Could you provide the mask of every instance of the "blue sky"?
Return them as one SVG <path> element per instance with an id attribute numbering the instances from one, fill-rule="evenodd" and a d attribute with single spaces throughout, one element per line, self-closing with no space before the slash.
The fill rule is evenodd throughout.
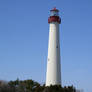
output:
<path id="1" fill-rule="evenodd" d="M 45 83 L 46 70 L 48 46 L 49 27 L 48 20 L 49 14 L 49 10 L 56 6 L 60 11 L 61 22 L 60 27 L 60 35 L 61 55 L 61 64 L 62 78 L 62 82 L 63 86 L 66 85 L 71 85 L 73 84 L 76 88 L 80 89 L 84 89 L 85 92 L 92 92 L 92 1 L 90 0 L 0 0 L 0 79 L 9 81 L 10 80 L 14 80 L 18 78 L 23 80 L 26 79 L 32 79 L 37 81 L 41 83 Z"/>

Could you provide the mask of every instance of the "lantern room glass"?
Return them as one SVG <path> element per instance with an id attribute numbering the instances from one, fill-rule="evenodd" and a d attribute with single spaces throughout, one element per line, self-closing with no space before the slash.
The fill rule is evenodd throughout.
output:
<path id="1" fill-rule="evenodd" d="M 58 11 L 51 11 L 50 14 L 50 16 L 59 16 Z"/>

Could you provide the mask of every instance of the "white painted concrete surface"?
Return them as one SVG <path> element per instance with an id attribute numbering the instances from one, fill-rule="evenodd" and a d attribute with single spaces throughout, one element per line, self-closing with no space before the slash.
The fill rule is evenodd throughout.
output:
<path id="1" fill-rule="evenodd" d="M 60 56 L 60 48 L 59 33 L 59 23 L 57 22 L 54 22 L 50 23 L 49 27 L 50 25 L 49 34 L 49 41 L 48 50 L 47 65 L 46 80 L 46 86 L 55 85 L 61 85 L 61 71 Z"/>

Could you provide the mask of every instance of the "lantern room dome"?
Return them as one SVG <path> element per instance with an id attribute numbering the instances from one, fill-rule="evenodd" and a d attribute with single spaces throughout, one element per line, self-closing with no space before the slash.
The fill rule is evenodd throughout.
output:
<path id="1" fill-rule="evenodd" d="M 59 12 L 58 8 L 57 10 L 56 8 L 56 7 L 51 10 L 49 11 L 54 11 Z"/>

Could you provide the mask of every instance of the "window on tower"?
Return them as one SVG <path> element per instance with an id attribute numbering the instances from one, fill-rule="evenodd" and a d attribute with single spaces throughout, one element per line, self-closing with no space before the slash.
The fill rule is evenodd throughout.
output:
<path id="1" fill-rule="evenodd" d="M 58 45 L 55 47 L 58 48 Z"/>

